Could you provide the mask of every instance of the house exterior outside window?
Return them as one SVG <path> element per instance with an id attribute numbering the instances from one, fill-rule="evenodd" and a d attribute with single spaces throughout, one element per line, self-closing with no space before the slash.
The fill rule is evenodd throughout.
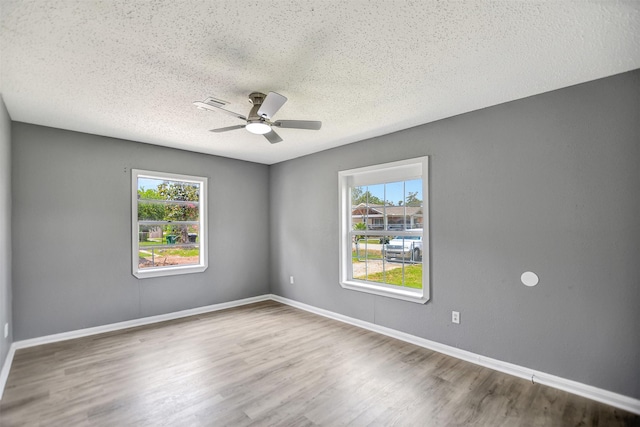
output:
<path id="1" fill-rule="evenodd" d="M 187 175 L 132 169 L 132 272 L 135 277 L 142 278 L 202 272 L 208 267 L 207 246 L 207 178 Z"/>
<path id="2" fill-rule="evenodd" d="M 429 258 L 428 183 L 428 156 L 349 170 L 339 172 L 340 218 L 340 283 L 343 288 L 421 303 L 429 300 Z"/>

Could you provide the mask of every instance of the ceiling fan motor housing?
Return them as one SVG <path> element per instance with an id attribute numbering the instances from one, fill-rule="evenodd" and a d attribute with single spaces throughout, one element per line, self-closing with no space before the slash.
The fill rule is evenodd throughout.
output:
<path id="1" fill-rule="evenodd" d="M 249 95 L 249 99 L 253 106 L 250 111 L 247 120 L 246 129 L 250 132 L 256 134 L 265 134 L 271 132 L 271 123 L 266 119 L 266 115 L 260 116 L 258 112 L 266 96 L 265 94 L 258 92 L 254 92 Z"/>
<path id="2" fill-rule="evenodd" d="M 249 100 L 253 105 L 248 117 L 250 119 L 261 118 L 257 113 L 265 99 L 266 95 L 262 93 L 258 92 L 254 92 L 249 95 Z"/>

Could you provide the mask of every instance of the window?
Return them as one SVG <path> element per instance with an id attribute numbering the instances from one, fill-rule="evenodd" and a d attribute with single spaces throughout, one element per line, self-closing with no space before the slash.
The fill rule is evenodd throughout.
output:
<path id="1" fill-rule="evenodd" d="M 207 207 L 206 200 L 208 178 L 132 169 L 132 270 L 135 277 L 142 278 L 201 272 L 207 269 Z"/>
<path id="2" fill-rule="evenodd" d="M 429 299 L 428 156 L 413 159 L 343 171 L 339 172 L 340 217 L 340 284 L 344 288 L 417 302 L 424 303 Z"/>

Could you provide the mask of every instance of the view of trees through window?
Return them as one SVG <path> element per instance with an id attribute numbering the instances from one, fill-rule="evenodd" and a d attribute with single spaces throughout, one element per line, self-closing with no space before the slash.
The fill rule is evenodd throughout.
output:
<path id="1" fill-rule="evenodd" d="M 424 303 L 429 300 L 429 262 L 430 258 L 428 204 L 428 156 L 371 165 L 338 171 L 340 221 L 339 225 L 340 245 L 339 280 L 342 288 L 419 303 Z"/>
<path id="2" fill-rule="evenodd" d="M 140 269 L 174 265 L 186 265 L 199 264 L 200 260 L 200 184 L 180 181 L 172 181 L 152 178 L 138 177 L 137 203 L 138 220 L 138 256 Z"/>
<path id="3" fill-rule="evenodd" d="M 352 250 L 352 273 L 353 279 L 418 289 L 422 289 L 423 222 L 422 179 L 350 187 L 352 217 L 351 218 L 353 243 Z"/>

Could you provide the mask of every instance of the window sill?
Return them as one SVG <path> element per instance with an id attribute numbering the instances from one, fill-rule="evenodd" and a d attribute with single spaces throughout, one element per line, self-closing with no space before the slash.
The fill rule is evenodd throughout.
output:
<path id="1" fill-rule="evenodd" d="M 340 284 L 343 288 L 356 291 L 408 301 L 423 304 L 425 303 L 430 299 L 424 295 L 424 290 L 422 289 L 411 290 L 398 288 L 398 289 L 385 286 L 381 286 L 366 282 L 349 280 L 341 281 Z"/>
<path id="2" fill-rule="evenodd" d="M 185 274 L 198 273 L 203 272 L 207 269 L 207 265 L 192 265 L 188 266 L 168 267 L 154 268 L 150 268 L 142 270 L 133 271 L 133 275 L 139 279 L 142 279 L 156 277 L 169 276 Z"/>

